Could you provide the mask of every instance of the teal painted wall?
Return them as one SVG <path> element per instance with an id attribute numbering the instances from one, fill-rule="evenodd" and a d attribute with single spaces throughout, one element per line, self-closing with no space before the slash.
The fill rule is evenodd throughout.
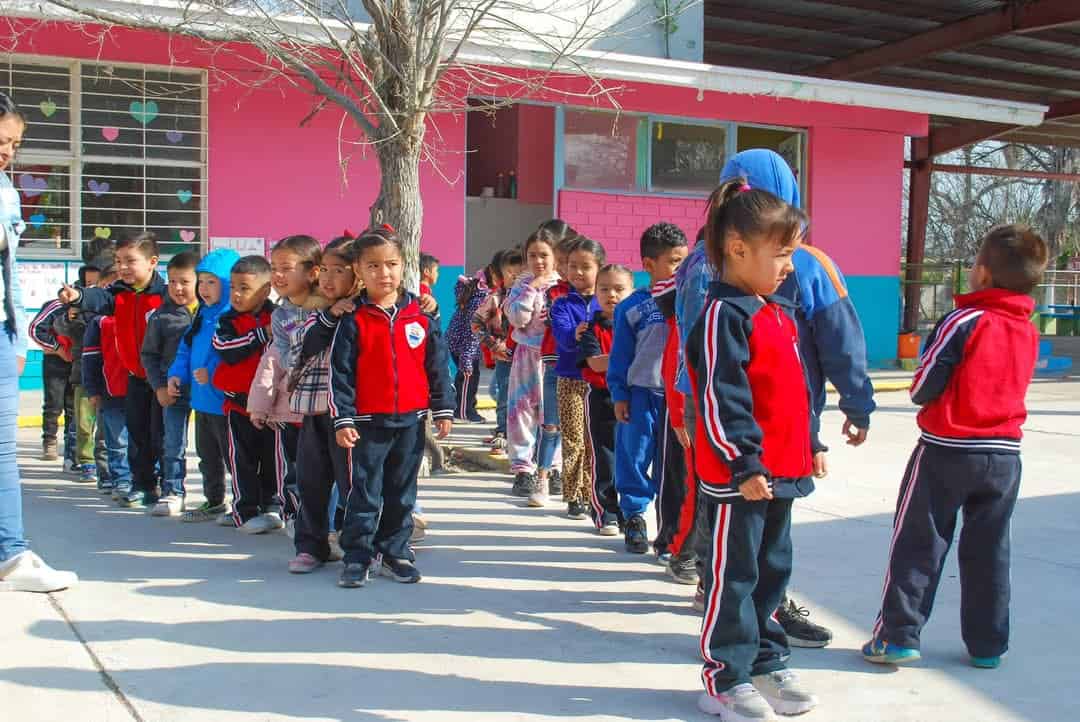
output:
<path id="1" fill-rule="evenodd" d="M 898 276 L 850 276 L 846 277 L 850 296 L 859 316 L 866 337 L 868 357 L 872 368 L 890 367 L 895 365 L 897 354 L 897 336 L 899 332 L 900 306 L 900 282 Z"/>

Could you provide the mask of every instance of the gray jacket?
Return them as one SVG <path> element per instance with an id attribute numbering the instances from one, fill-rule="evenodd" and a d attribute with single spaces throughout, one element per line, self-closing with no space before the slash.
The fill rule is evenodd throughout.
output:
<path id="1" fill-rule="evenodd" d="M 168 386 L 168 371 L 176 355 L 177 350 L 184 336 L 190 328 L 193 318 L 191 311 L 186 307 L 179 306 L 167 299 L 164 304 L 151 314 L 148 320 L 141 355 L 141 360 L 147 374 L 147 381 L 154 390 Z"/>

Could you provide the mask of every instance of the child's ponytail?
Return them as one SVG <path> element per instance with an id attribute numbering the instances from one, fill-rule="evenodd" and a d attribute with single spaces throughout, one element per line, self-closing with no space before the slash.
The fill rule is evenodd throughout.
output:
<path id="1" fill-rule="evenodd" d="M 706 250 L 710 260 L 717 269 L 723 266 L 726 238 L 733 233 L 749 243 L 767 240 L 777 241 L 781 247 L 790 246 L 805 233 L 808 221 L 804 213 L 768 191 L 752 188 L 746 178 L 740 177 L 725 182 L 715 189 L 709 198 L 707 208 L 707 221 L 704 229 Z"/>

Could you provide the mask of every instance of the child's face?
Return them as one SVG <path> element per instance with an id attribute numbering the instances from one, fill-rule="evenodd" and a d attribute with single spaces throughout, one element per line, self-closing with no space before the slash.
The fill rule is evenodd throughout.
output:
<path id="1" fill-rule="evenodd" d="M 295 253 L 289 250 L 282 249 L 273 252 L 271 256 L 271 282 L 274 290 L 283 298 L 293 298 L 300 297 L 305 298 L 310 294 L 312 286 L 317 280 L 318 271 L 307 264 Z"/>
<path id="2" fill-rule="evenodd" d="M 523 264 L 508 264 L 502 266 L 501 270 L 502 286 L 508 289 L 512 287 L 521 273 L 523 268 Z"/>
<path id="3" fill-rule="evenodd" d="M 688 254 L 688 246 L 677 246 L 666 250 L 655 258 L 643 258 L 643 268 L 649 275 L 652 283 L 668 280 L 673 277 L 678 267 Z"/>
<path id="4" fill-rule="evenodd" d="M 170 299 L 179 306 L 189 306 L 196 302 L 196 286 L 198 282 L 196 272 L 191 268 L 184 269 L 175 268 L 167 270 L 168 282 L 168 294 Z"/>
<path id="5" fill-rule="evenodd" d="M 156 270 L 158 262 L 158 256 L 147 256 L 134 246 L 122 248 L 116 252 L 115 261 L 119 277 L 126 284 L 137 287 L 144 287 L 149 285 Z"/>
<path id="6" fill-rule="evenodd" d="M 433 264 L 423 275 L 423 279 L 426 284 L 433 287 L 437 284 L 440 268 L 438 264 Z"/>
<path id="7" fill-rule="evenodd" d="M 209 306 L 213 306 L 221 300 L 222 290 L 222 285 L 220 280 L 215 274 L 206 272 L 198 274 L 198 294 L 202 301 Z"/>
<path id="8" fill-rule="evenodd" d="M 261 275 L 244 273 L 232 273 L 231 278 L 231 296 L 230 300 L 232 308 L 241 313 L 250 313 L 260 308 L 268 298 L 271 290 L 270 277 Z"/>
<path id="9" fill-rule="evenodd" d="M 379 304 L 394 303 L 401 285 L 403 266 L 403 259 L 397 247 L 391 243 L 385 243 L 364 250 L 356 265 L 360 278 L 372 301 Z"/>
<path id="10" fill-rule="evenodd" d="M 555 257 L 551 246 L 543 242 L 534 242 L 528 247 L 526 255 L 526 261 L 530 271 L 534 276 L 539 278 L 551 275 L 555 269 Z"/>
<path id="11" fill-rule="evenodd" d="M 785 247 L 775 240 L 762 240 L 749 244 L 737 236 L 728 238 L 725 244 L 725 277 L 734 280 L 736 285 L 746 291 L 762 296 L 773 294 L 793 270 L 792 255 L 801 243 L 801 239 Z"/>
<path id="12" fill-rule="evenodd" d="M 336 301 L 351 295 L 355 287 L 355 275 L 352 265 L 339 256 L 333 253 L 325 253 L 319 271 L 319 287 L 323 297 L 331 301 Z"/>
<path id="13" fill-rule="evenodd" d="M 84 286 L 88 288 L 94 287 L 99 285 L 101 276 L 100 271 L 93 269 L 87 269 L 84 273 Z"/>
<path id="14" fill-rule="evenodd" d="M 599 267 L 595 255 L 587 251 L 579 250 L 569 254 L 567 262 L 567 272 L 565 277 L 578 292 L 585 295 L 590 295 L 594 293 Z"/>
<path id="15" fill-rule="evenodd" d="M 597 281 L 596 296 L 603 312 L 609 318 L 613 316 L 615 308 L 620 302 L 628 297 L 633 289 L 633 279 L 628 274 L 617 271 L 609 271 L 598 276 Z"/>

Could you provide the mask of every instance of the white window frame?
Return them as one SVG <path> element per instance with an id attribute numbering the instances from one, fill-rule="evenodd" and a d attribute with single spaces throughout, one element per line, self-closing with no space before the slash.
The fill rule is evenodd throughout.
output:
<path id="1" fill-rule="evenodd" d="M 80 260 L 82 243 L 89 240 L 84 233 L 82 221 L 83 165 L 87 163 L 144 166 L 198 168 L 201 196 L 198 236 L 200 248 L 205 251 L 208 243 L 209 190 L 208 185 L 208 89 L 207 74 L 204 69 L 190 69 L 154 64 L 75 59 L 19 53 L 6 53 L 1 57 L 8 66 L 16 64 L 67 68 L 69 73 L 70 123 L 68 152 L 45 149 L 20 149 L 12 166 L 12 172 L 17 174 L 20 166 L 40 164 L 69 165 L 69 188 L 70 240 L 70 248 L 64 249 L 29 247 L 20 253 L 20 259 L 63 260 Z M 106 66 L 135 69 L 145 72 L 167 72 L 191 76 L 200 86 L 200 144 L 199 161 L 185 161 L 114 156 L 84 155 L 82 147 L 82 71 L 84 65 Z M 144 186 L 143 197 L 144 213 L 146 204 L 146 192 Z M 160 242 L 169 243 L 172 239 L 159 239 Z"/>

